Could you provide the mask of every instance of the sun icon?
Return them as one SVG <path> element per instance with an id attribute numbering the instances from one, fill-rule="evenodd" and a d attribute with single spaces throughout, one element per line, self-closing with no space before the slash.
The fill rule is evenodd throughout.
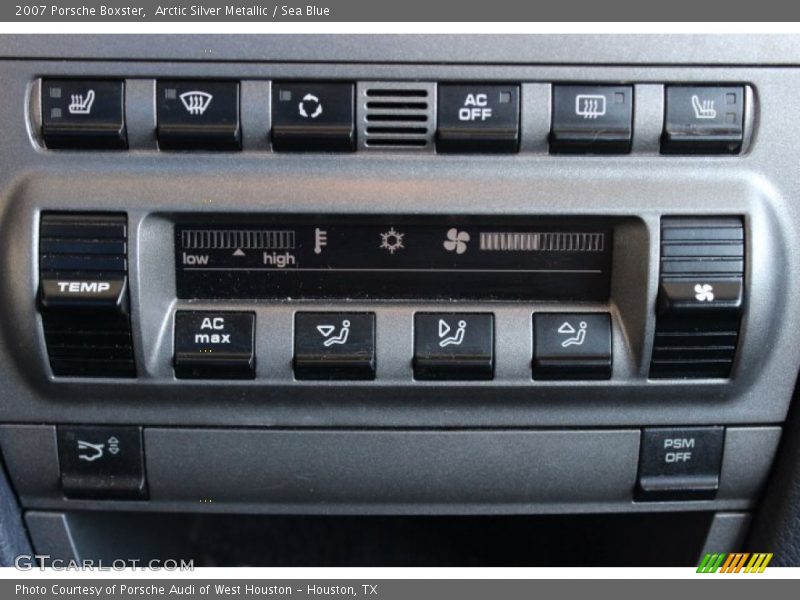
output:
<path id="1" fill-rule="evenodd" d="M 381 240 L 380 248 L 386 249 L 390 254 L 394 254 L 398 250 L 404 248 L 403 242 L 404 234 L 396 231 L 392 226 L 389 231 L 380 234 Z"/>

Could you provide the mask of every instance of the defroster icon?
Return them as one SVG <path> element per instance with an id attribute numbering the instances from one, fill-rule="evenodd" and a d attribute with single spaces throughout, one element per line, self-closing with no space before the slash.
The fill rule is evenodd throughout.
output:
<path id="1" fill-rule="evenodd" d="M 213 95 L 209 93 L 197 90 L 193 90 L 180 94 L 179 97 L 183 105 L 189 114 L 197 116 L 203 115 L 209 106 L 213 98 Z"/>

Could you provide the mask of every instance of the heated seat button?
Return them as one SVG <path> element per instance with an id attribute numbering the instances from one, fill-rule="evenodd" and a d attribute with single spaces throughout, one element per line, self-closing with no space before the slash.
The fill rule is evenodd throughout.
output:
<path id="1" fill-rule="evenodd" d="M 354 85 L 347 83 L 274 83 L 272 90 L 272 146 L 275 151 L 284 151 L 349 152 L 355 150 L 354 99 Z"/>
<path id="2" fill-rule="evenodd" d="M 668 86 L 666 92 L 666 107 L 665 124 L 662 140 L 662 152 L 668 154 L 734 154 L 740 152 L 743 138 L 744 108 L 744 88 L 740 86 L 729 87 L 685 86 Z"/>
<path id="3" fill-rule="evenodd" d="M 141 427 L 118 426 L 58 426 L 57 437 L 62 489 L 66 497 L 79 499 L 143 499 L 147 498 Z"/>
<path id="4" fill-rule="evenodd" d="M 550 380 L 592 380 L 607 379 L 611 378 L 612 362 L 612 349 L 610 316 L 606 314 L 592 314 L 544 313 L 534 315 L 534 348 L 533 375 L 534 379 Z"/>
<path id="5" fill-rule="evenodd" d="M 124 82 L 120 80 L 102 80 L 44 79 L 42 83 L 41 97 L 42 105 L 42 134 L 46 147 L 56 149 L 127 149 L 127 140 L 124 113 Z"/>
<path id="6" fill-rule="evenodd" d="M 689 427 L 687 428 L 648 428 L 643 431 L 642 436 L 637 493 L 637 498 L 644 500 L 669 500 L 710 499 L 714 497 L 719 486 L 719 478 L 723 453 L 724 427 Z"/>
<path id="7" fill-rule="evenodd" d="M 159 81 L 157 85 L 157 132 L 159 147 L 164 150 L 192 150 L 233 151 L 241 149 L 241 137 L 239 113 L 239 83 L 230 81 Z"/>
<path id="8" fill-rule="evenodd" d="M 501 86 L 447 85 L 440 85 L 438 89 L 438 115 L 437 148 L 439 152 L 486 153 L 512 153 L 518 151 L 519 139 L 519 86 L 513 85 Z"/>
<path id="9" fill-rule="evenodd" d="M 255 377 L 255 357 L 254 344 L 255 314 L 247 312 L 226 312 L 180 311 L 175 314 L 175 349 L 174 366 L 176 378 L 227 379 L 250 379 Z"/>
<path id="10" fill-rule="evenodd" d="M 632 86 L 596 86 L 554 85 L 553 92 L 552 123 L 550 137 L 550 150 L 554 153 L 567 153 L 622 154 L 631 152 L 633 91 Z"/>
<path id="11" fill-rule="evenodd" d="M 376 359 L 375 354 L 375 315 L 371 313 L 310 313 L 302 312 L 295 315 L 295 340 L 294 371 L 297 379 L 321 380 L 371 380 L 375 378 Z"/>
<path id="12" fill-rule="evenodd" d="M 434 313 L 420 313 L 415 315 L 415 328 L 414 377 L 419 380 L 489 380 L 493 378 L 494 360 L 494 318 L 492 314 Z"/>

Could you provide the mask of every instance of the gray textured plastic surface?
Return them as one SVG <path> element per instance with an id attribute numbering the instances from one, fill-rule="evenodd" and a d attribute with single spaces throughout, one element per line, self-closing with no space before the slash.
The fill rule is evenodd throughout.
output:
<path id="1" fill-rule="evenodd" d="M 800 40 L 794 35 L 639 35 L 517 35 L 387 35 L 383 34 L 351 36 L 343 35 L 172 35 L 4 35 L 0 42 L 0 57 L 6 58 L 142 60 L 231 61 L 450 63 L 471 64 L 575 64 L 736 65 L 800 65 Z"/>
<path id="2" fill-rule="evenodd" d="M 69 525 L 67 515 L 63 513 L 42 511 L 28 511 L 25 516 L 25 523 L 28 529 L 34 549 L 38 554 L 48 554 L 52 560 L 69 561 L 76 561 L 81 559 Z"/>
<path id="3" fill-rule="evenodd" d="M 625 38 L 626 44 L 608 44 L 606 38 L 579 38 L 550 55 L 536 52 L 554 46 L 554 39 L 507 39 L 484 56 L 475 53 L 475 39 L 456 39 L 434 51 L 431 41 L 377 42 L 374 48 L 341 38 L 287 38 L 279 50 L 274 39 L 217 39 L 218 53 L 201 53 L 202 40 L 128 39 L 125 57 L 154 59 L 150 62 L 121 61 L 0 60 L 0 127 L 0 270 L 6 277 L 0 292 L 0 423 L 126 423 L 165 427 L 416 428 L 636 428 L 646 425 L 778 424 L 784 420 L 800 362 L 800 314 L 795 305 L 800 293 L 800 207 L 795 196 L 800 184 L 795 152 L 800 124 L 788 110 L 800 85 L 800 68 L 745 65 L 785 64 L 800 54 L 798 39 Z M 251 213 L 601 215 L 617 218 L 611 302 L 586 304 L 277 302 L 271 303 L 175 301 L 172 256 L 172 221 L 179 213 Z M 290 156 L 268 152 L 270 79 L 522 82 L 522 153 L 510 156 L 458 156 L 368 153 Z M 38 217 L 42 210 L 128 211 L 130 224 L 131 300 L 139 380 L 129 382 L 55 379 L 49 371 L 35 299 Z M 747 312 L 732 380 L 647 381 L 657 283 L 659 221 L 662 215 L 726 215 L 743 214 L 747 230 Z M 125 77 L 130 153 L 56 152 L 42 148 L 37 134 L 37 78 L 44 76 Z M 156 77 L 242 78 L 243 153 L 158 153 L 153 139 L 154 107 L 148 100 Z M 662 121 L 663 83 L 745 83 L 750 85 L 747 150 L 741 157 L 665 157 L 657 154 Z M 612 157 L 567 157 L 547 155 L 550 82 L 634 82 L 635 90 L 633 155 Z M 296 382 L 291 371 L 293 313 L 298 310 L 374 310 L 378 334 L 378 377 L 370 384 Z M 171 366 L 173 314 L 177 309 L 253 309 L 257 314 L 257 380 L 246 382 L 187 382 L 174 380 Z M 488 384 L 413 382 L 413 313 L 445 309 L 494 312 L 497 332 L 497 379 Z M 613 320 L 614 368 L 612 380 L 602 382 L 534 382 L 531 378 L 531 312 L 610 311 Z M 87 56 L 92 38 L 15 38 L 0 41 L 0 55 Z M 98 38 L 91 58 L 124 57 L 105 38 Z M 727 508 L 743 509 L 751 503 L 738 492 Z M 173 56 L 192 59 L 182 63 L 161 60 Z M 601 39 L 600 53 L 585 52 Z M 675 502 L 664 510 L 687 508 Z"/>
<path id="4" fill-rule="evenodd" d="M 775 112 L 792 99 L 790 70 L 637 68 L 497 67 L 490 72 L 497 80 L 634 80 L 649 85 L 678 80 L 751 81 L 760 93 L 757 140 L 746 155 L 734 157 L 666 157 L 649 154 L 661 125 L 636 131 L 634 144 L 642 153 L 620 157 L 558 157 L 532 152 L 513 156 L 317 155 L 287 156 L 246 145 L 242 154 L 158 153 L 147 143 L 126 153 L 54 152 L 32 145 L 23 99 L 38 74 L 119 74 L 144 91 L 146 76 L 240 76 L 247 81 L 295 76 L 362 79 L 378 75 L 461 81 L 489 77 L 487 69 L 467 66 L 315 65 L 260 64 L 8 62 L 2 65 L 5 84 L 0 93 L 4 118 L 0 259 L 10 281 L 1 291 L 4 396 L 0 416 L 4 422 L 106 422 L 162 425 L 409 426 L 639 426 L 649 424 L 778 423 L 784 418 L 798 362 L 793 331 L 800 318 L 788 301 L 798 293 L 799 254 L 791 252 L 796 207 L 790 199 L 796 176 L 790 158 L 792 127 Z M 411 365 L 413 312 L 441 310 L 444 304 L 318 302 L 214 303 L 215 309 L 256 308 L 258 376 L 254 382 L 185 383 L 174 380 L 171 366 L 173 313 L 180 308 L 206 309 L 211 303 L 175 302 L 172 263 L 172 221 L 177 213 L 232 212 L 608 215 L 622 220 L 616 232 L 611 303 L 605 304 L 458 304 L 471 310 L 494 312 L 497 326 L 497 372 L 492 384 L 413 382 Z M 48 369 L 34 300 L 37 284 L 34 252 L 39 210 L 128 210 L 130 223 L 131 299 L 139 379 L 131 382 L 54 380 Z M 735 377 L 730 381 L 648 381 L 646 377 L 652 338 L 656 289 L 659 219 L 662 214 L 744 214 L 747 226 L 749 292 Z M 378 380 L 369 384 L 295 382 L 291 370 L 293 312 L 308 309 L 376 310 L 378 345 Z M 614 323 L 614 374 L 607 382 L 533 382 L 530 375 L 532 311 L 611 311 Z M 243 85 L 243 116 L 267 104 L 267 86 Z M 153 116 L 140 115 L 129 126 L 131 139 L 146 139 Z M 635 109 L 658 119 L 659 104 L 638 106 L 658 95 L 644 92 Z"/>
<path id="5" fill-rule="evenodd" d="M 30 554 L 30 542 L 22 520 L 22 515 L 17 499 L 6 475 L 4 466 L 0 461 L 0 567 L 8 567 L 13 565 L 15 557 L 24 554 Z"/>
<path id="6" fill-rule="evenodd" d="M 60 489 L 54 426 L 6 425 L 0 427 L 0 438 L 15 487 L 25 507 L 53 510 L 88 509 L 237 512 L 391 514 L 472 514 L 711 510 L 743 510 L 753 508 L 776 450 L 781 430 L 776 427 L 746 428 L 734 427 L 727 430 L 719 493 L 714 501 L 633 502 L 633 495 L 638 463 L 639 430 L 378 430 L 192 429 L 146 428 L 144 435 L 149 502 L 65 500 Z"/>
<path id="7" fill-rule="evenodd" d="M 706 553 L 725 553 L 742 551 L 749 526 L 751 522 L 751 515 L 747 513 L 733 513 L 719 513 L 715 515 L 710 528 L 703 548 L 697 558 L 698 565 Z"/>
<path id="8" fill-rule="evenodd" d="M 527 506 L 546 503 L 621 502 L 627 500 L 634 483 L 639 431 L 461 432 L 329 432 L 178 430 L 152 428 L 146 430 L 147 466 L 152 501 L 174 500 L 188 502 L 205 499 L 216 504 L 324 505 L 332 510 L 342 506 L 402 510 L 415 505 L 446 506 L 450 510 L 469 510 L 468 506 L 507 505 Z"/>

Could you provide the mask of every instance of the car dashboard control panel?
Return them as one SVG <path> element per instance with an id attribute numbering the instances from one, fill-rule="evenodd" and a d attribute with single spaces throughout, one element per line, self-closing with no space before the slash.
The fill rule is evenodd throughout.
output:
<path id="1" fill-rule="evenodd" d="M 365 82 L 316 81 L 271 83 L 271 94 L 258 99 L 262 120 L 269 114 L 272 128 L 252 133 L 268 138 L 274 152 L 435 151 L 439 153 L 517 153 L 538 140 L 526 139 L 520 111 L 526 89 L 519 83 L 493 86 L 483 82 L 448 83 Z M 157 79 L 149 101 L 156 106 L 156 138 L 161 151 L 242 151 L 241 80 L 169 80 Z M 38 81 L 42 115 L 40 129 L 43 142 L 50 149 L 128 150 L 129 144 L 125 115 L 127 98 L 124 80 L 45 78 Z M 633 137 L 634 85 L 582 84 L 551 85 L 550 114 L 541 114 L 537 127 L 549 126 L 548 138 L 549 152 L 556 154 L 631 154 Z M 745 142 L 748 102 L 752 102 L 752 89 L 744 85 L 671 85 L 664 86 L 664 97 L 652 104 L 663 107 L 660 151 L 664 154 L 740 154 Z"/>
<path id="2" fill-rule="evenodd" d="M 530 312 L 533 379 L 611 379 L 613 362 L 611 316 L 607 306 L 611 292 L 615 219 L 604 218 L 498 218 L 417 216 L 304 216 L 212 215 L 204 218 L 179 217 L 174 225 L 175 298 L 187 301 L 236 300 L 251 310 L 177 310 L 174 315 L 174 365 L 177 378 L 248 379 L 256 378 L 255 338 L 261 333 L 254 309 L 260 303 L 314 300 L 357 301 L 446 302 L 440 312 L 419 311 L 413 315 L 414 355 L 410 362 L 416 379 L 492 380 L 495 371 L 494 313 L 453 310 L 452 302 L 542 303 L 544 309 Z M 127 218 L 125 213 L 42 213 L 40 224 L 40 276 L 39 303 L 50 366 L 55 376 L 134 377 L 127 265 Z M 655 378 L 729 378 L 736 354 L 744 294 L 745 237 L 742 217 L 670 217 L 662 220 L 655 335 L 649 376 Z M 376 331 L 375 312 L 298 311 L 294 318 L 295 379 L 372 380 L 376 377 L 376 343 L 391 343 L 392 331 Z M 592 312 L 552 311 L 558 301 L 596 307 Z"/>
<path id="3" fill-rule="evenodd" d="M 781 116 L 800 86 L 800 70 L 727 66 L 544 64 L 273 62 L 1 59 L 0 116 L 0 272 L 8 274 L 0 296 L 0 444 L 11 481 L 25 509 L 35 512 L 82 510 L 467 514 L 677 511 L 746 512 L 753 508 L 772 464 L 798 371 L 800 272 L 800 174 L 786 148 L 800 136 L 800 125 Z"/>

